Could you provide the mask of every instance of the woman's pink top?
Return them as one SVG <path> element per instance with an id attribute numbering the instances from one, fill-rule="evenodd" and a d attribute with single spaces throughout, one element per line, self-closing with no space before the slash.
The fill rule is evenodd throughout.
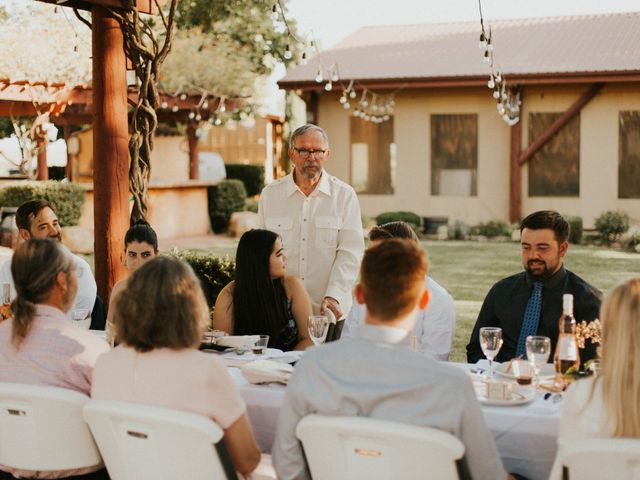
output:
<path id="1" fill-rule="evenodd" d="M 246 410 L 246 406 L 224 364 L 213 354 L 204 353 L 194 349 L 173 350 L 164 348 L 142 353 L 122 344 L 99 358 L 94 369 L 91 396 L 95 399 L 131 402 L 164 407 L 187 411 L 209 417 L 224 429 L 232 425 Z"/>

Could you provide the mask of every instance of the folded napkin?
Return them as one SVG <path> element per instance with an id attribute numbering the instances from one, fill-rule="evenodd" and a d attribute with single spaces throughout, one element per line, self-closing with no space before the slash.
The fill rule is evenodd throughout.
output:
<path id="1" fill-rule="evenodd" d="M 222 346 L 234 348 L 243 348 L 245 347 L 249 348 L 255 344 L 259 340 L 259 335 L 239 335 L 237 336 L 228 336 L 220 337 L 216 339 L 216 344 Z"/>
<path id="2" fill-rule="evenodd" d="M 291 365 L 269 360 L 255 360 L 244 365 L 240 368 L 241 372 L 247 381 L 254 384 L 259 383 L 278 382 L 286 385 L 294 369 Z"/>

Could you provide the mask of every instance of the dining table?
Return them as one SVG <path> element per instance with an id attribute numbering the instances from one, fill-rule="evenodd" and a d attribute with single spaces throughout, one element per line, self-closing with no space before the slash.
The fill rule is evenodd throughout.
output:
<path id="1" fill-rule="evenodd" d="M 533 400 L 525 404 L 503 406 L 481 405 L 487 425 L 494 439 L 505 468 L 508 472 L 518 474 L 532 480 L 548 480 L 557 450 L 557 439 L 563 394 L 546 395 L 543 391 L 537 391 Z M 284 399 L 285 385 L 277 383 L 257 384 L 248 383 L 238 367 L 229 367 L 228 370 L 247 406 L 247 412 L 257 441 L 263 453 L 270 453 L 274 440 L 278 416 Z M 469 371 L 477 371 L 478 366 L 460 363 L 451 363 Z"/>

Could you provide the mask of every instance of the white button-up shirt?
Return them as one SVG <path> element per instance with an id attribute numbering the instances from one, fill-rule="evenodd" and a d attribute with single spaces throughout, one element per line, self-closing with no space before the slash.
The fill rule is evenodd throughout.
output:
<path id="1" fill-rule="evenodd" d="M 284 252 L 287 258 L 286 268 L 287 274 L 299 276 L 312 300 L 313 308 L 317 311 L 325 295 L 334 298 L 339 302 L 341 311 L 346 315 L 351 307 L 353 286 L 357 277 L 364 249 L 364 238 L 359 203 L 352 187 L 323 171 L 318 185 L 310 195 L 306 196 L 294 182 L 293 173 L 266 186 L 261 193 L 258 214 L 262 227 L 275 232 L 281 237 Z"/>
<path id="2" fill-rule="evenodd" d="M 429 302 L 426 309 L 419 311 L 413 333 L 418 341 L 418 348 L 420 352 L 428 354 L 441 361 L 447 361 L 451 348 L 455 328 L 456 316 L 453 300 L 450 294 L 432 278 L 425 276 L 425 285 L 430 294 Z M 342 333 L 342 337 L 354 336 L 364 324 L 366 305 L 356 303 L 352 307 L 347 317 Z"/>

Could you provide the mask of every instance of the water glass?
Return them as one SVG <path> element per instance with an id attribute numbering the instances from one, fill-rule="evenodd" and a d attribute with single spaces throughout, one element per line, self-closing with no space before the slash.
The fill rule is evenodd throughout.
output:
<path id="1" fill-rule="evenodd" d="M 328 317 L 324 315 L 313 315 L 308 317 L 308 331 L 311 339 L 314 343 L 316 345 L 323 343 L 326 337 L 327 332 L 329 323 Z"/>
<path id="2" fill-rule="evenodd" d="M 489 379 L 493 379 L 493 360 L 499 351 L 503 343 L 502 336 L 502 329 L 498 327 L 481 327 L 479 333 L 480 346 L 489 363 Z"/>
<path id="3" fill-rule="evenodd" d="M 253 346 L 252 349 L 253 354 L 257 355 L 261 355 L 264 354 L 267 348 L 269 340 L 269 335 L 259 335 L 258 339 Z"/>
<path id="4" fill-rule="evenodd" d="M 534 368 L 536 386 L 538 384 L 538 380 L 541 369 L 547 362 L 551 351 L 551 341 L 549 337 L 543 336 L 527 336 L 526 341 L 526 346 L 527 358 Z"/>

